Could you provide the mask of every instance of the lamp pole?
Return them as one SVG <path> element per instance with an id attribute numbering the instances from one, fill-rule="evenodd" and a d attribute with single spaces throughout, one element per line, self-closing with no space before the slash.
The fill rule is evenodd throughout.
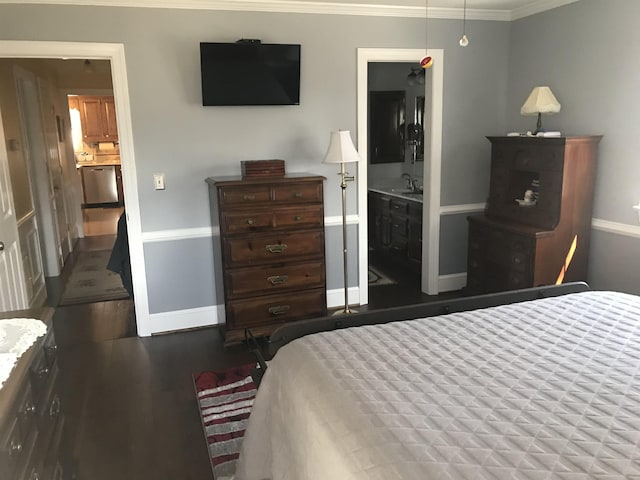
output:
<path id="1" fill-rule="evenodd" d="M 341 175 L 341 182 L 340 186 L 342 191 L 342 209 L 343 231 L 343 259 L 344 281 L 345 309 L 340 313 L 348 314 L 355 312 L 349 308 L 348 293 L 348 281 L 347 236 L 346 211 L 346 195 L 347 181 L 354 181 L 355 177 L 353 176 L 348 176 L 345 167 L 345 163 L 340 163 L 341 169 L 339 175 Z"/>

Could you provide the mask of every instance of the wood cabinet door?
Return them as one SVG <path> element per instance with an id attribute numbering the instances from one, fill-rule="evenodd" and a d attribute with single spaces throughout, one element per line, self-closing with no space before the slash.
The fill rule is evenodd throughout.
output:
<path id="1" fill-rule="evenodd" d="M 102 111 L 100 97 L 79 97 L 79 103 L 83 138 L 87 141 L 97 141 L 103 138 Z"/>
<path id="2" fill-rule="evenodd" d="M 104 137 L 109 140 L 117 140 L 118 136 L 115 108 L 114 97 L 103 97 L 102 102 L 103 123 L 103 127 Z"/>

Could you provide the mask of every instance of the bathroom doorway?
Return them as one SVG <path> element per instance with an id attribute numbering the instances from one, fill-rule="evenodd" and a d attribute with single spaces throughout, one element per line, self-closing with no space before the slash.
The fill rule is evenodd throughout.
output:
<path id="1" fill-rule="evenodd" d="M 416 175 L 401 170 L 408 153 L 415 154 L 411 151 L 413 145 L 407 150 L 407 136 L 406 129 L 399 128 L 399 132 L 404 130 L 402 142 L 405 148 L 404 155 L 398 161 L 383 165 L 382 172 L 378 178 L 398 179 L 397 188 L 390 184 L 389 187 L 408 191 L 407 182 L 415 180 L 421 172 L 423 189 L 422 200 L 421 249 L 421 258 L 419 275 L 422 292 L 429 295 L 438 295 L 440 208 L 440 174 L 442 139 L 442 117 L 443 67 L 444 55 L 442 50 L 428 50 L 429 54 L 434 60 L 429 77 L 425 77 L 423 96 L 416 93 L 416 97 L 424 96 L 423 123 L 428 124 L 422 139 L 423 145 L 423 161 L 419 161 L 416 157 L 411 169 Z M 411 70 L 425 54 L 424 49 L 358 49 L 358 150 L 364 161 L 358 163 L 358 211 L 360 222 L 359 239 L 359 282 L 361 303 L 369 303 L 369 234 L 373 226 L 369 225 L 368 216 L 372 205 L 369 204 L 369 169 L 377 165 L 370 165 L 370 151 L 372 147 L 369 137 L 369 81 L 371 64 L 404 64 L 396 67 L 404 71 L 409 67 L 403 75 L 405 82 Z M 412 102 L 409 112 L 410 123 L 415 123 L 415 107 L 417 99 Z M 406 128 L 407 114 L 407 106 L 405 97 L 404 123 Z M 412 178 L 403 178 L 403 173 L 407 173 Z"/>

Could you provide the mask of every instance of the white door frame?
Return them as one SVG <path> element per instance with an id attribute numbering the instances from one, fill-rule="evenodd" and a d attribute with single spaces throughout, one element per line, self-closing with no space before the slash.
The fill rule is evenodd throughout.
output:
<path id="1" fill-rule="evenodd" d="M 135 160 L 129 95 L 124 48 L 124 44 L 32 41 L 0 41 L 0 58 L 64 58 L 109 60 L 111 64 L 113 90 L 116 107 L 116 118 L 118 126 L 123 178 L 123 185 L 126 201 L 128 235 L 135 302 L 138 336 L 150 336 L 152 331 L 150 323 L 147 286 L 142 237 L 140 211 Z"/>
<path id="2" fill-rule="evenodd" d="M 429 134 L 430 155 L 425 157 L 423 177 L 425 194 L 423 198 L 422 253 L 422 290 L 429 295 L 438 295 L 439 261 L 440 210 L 443 100 L 444 72 L 444 49 L 428 49 L 426 53 L 434 59 L 431 69 L 431 88 L 430 92 L 425 84 L 425 98 L 430 93 L 430 101 L 424 102 L 431 106 L 429 131 L 425 133 L 425 140 Z M 358 206 L 359 228 L 358 242 L 359 260 L 359 287 L 361 304 L 368 303 L 368 241 L 367 208 L 368 120 L 368 62 L 404 62 L 419 63 L 421 58 L 425 56 L 425 49 L 402 49 L 358 48 L 357 53 L 357 127 L 358 151 L 364 161 L 358 162 Z"/>

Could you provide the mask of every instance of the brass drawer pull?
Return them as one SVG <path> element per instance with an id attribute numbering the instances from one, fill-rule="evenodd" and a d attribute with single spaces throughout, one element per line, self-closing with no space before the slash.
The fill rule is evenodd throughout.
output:
<path id="1" fill-rule="evenodd" d="M 56 395 L 51 402 L 50 408 L 49 411 L 49 416 L 52 417 L 57 417 L 61 410 L 61 404 L 60 399 L 58 395 Z"/>
<path id="2" fill-rule="evenodd" d="M 288 281 L 288 276 L 286 275 L 276 275 L 278 276 L 273 276 L 267 277 L 267 281 L 271 283 L 273 285 L 279 285 L 283 284 Z"/>
<path id="3" fill-rule="evenodd" d="M 255 224 L 255 220 L 251 218 L 250 218 L 246 220 L 246 223 L 249 225 L 253 225 Z"/>
<path id="4" fill-rule="evenodd" d="M 268 312 L 271 314 L 276 316 L 285 314 L 290 310 L 290 306 L 288 305 L 278 305 L 280 306 L 269 307 Z"/>
<path id="5" fill-rule="evenodd" d="M 255 200 L 255 195 L 251 194 L 248 194 L 243 196 L 243 200 L 248 200 L 246 201 Z"/>
<path id="6" fill-rule="evenodd" d="M 292 195 L 296 198 L 300 198 L 304 195 L 300 192 L 294 192 L 294 195 Z"/>
<path id="7" fill-rule="evenodd" d="M 271 245 L 266 245 L 266 250 L 271 253 L 283 253 L 287 248 L 287 244 L 269 244 Z"/>
<path id="8" fill-rule="evenodd" d="M 302 216 L 298 215 L 297 215 L 293 217 L 294 221 L 298 221 L 302 220 Z"/>
<path id="9" fill-rule="evenodd" d="M 10 446 L 10 455 L 14 455 L 19 454 L 22 450 L 22 445 L 20 442 L 16 442 L 12 440 Z"/>

